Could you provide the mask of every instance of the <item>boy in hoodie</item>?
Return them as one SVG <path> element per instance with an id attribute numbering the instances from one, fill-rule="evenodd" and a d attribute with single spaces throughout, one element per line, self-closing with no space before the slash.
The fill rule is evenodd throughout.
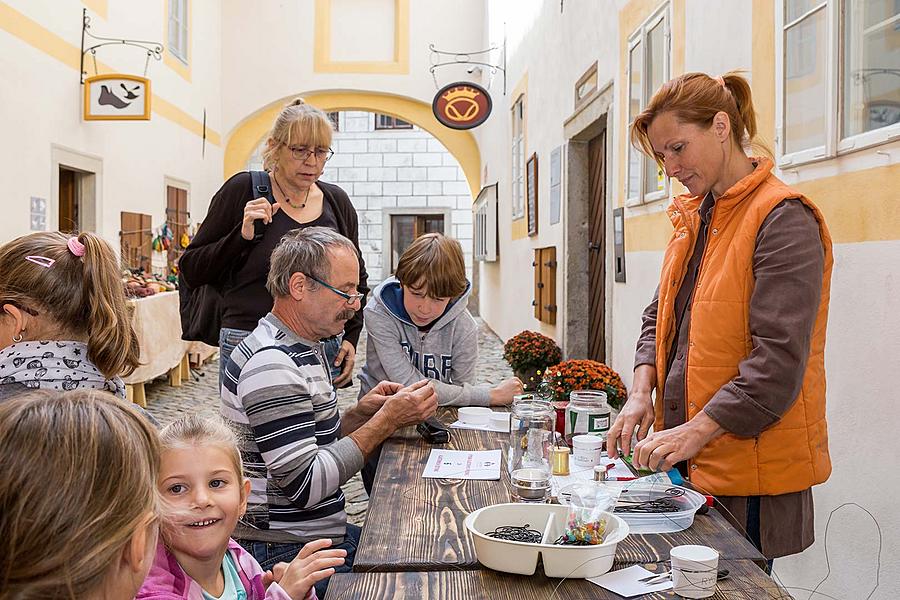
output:
<path id="1" fill-rule="evenodd" d="M 401 255 L 395 274 L 376 288 L 373 299 L 365 306 L 364 320 L 367 333 L 366 362 L 359 376 L 361 397 L 384 379 L 406 385 L 427 378 L 431 379 L 441 406 L 503 406 L 511 404 L 514 395 L 524 392 L 519 378 L 510 378 L 493 387 L 472 385 L 478 356 L 477 325 L 466 307 L 471 286 L 466 278 L 463 254 L 459 241 L 436 233 L 421 235 Z"/>

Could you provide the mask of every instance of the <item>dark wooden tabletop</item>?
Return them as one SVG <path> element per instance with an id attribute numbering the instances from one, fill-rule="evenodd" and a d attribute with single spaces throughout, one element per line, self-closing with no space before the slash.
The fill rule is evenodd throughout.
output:
<path id="1" fill-rule="evenodd" d="M 342 573 L 331 576 L 325 600 L 400 600 L 404 599 L 477 600 L 549 600 L 553 599 L 568 600 L 594 599 L 599 600 L 618 600 L 622 597 L 583 579 L 564 580 L 547 578 L 540 569 L 534 576 L 511 575 L 487 569 L 477 570 L 351 573 Z M 792 598 L 751 561 L 720 561 L 719 568 L 729 569 L 729 577 L 718 582 L 716 594 L 710 598 L 717 600 L 787 600 Z M 677 596 L 670 590 L 640 596 L 641 600 L 671 600 Z M 627 565 L 617 563 L 613 568 L 622 568 Z"/>
<path id="2" fill-rule="evenodd" d="M 385 442 L 368 508 L 366 522 L 354 561 L 354 572 L 387 571 L 436 571 L 456 569 L 480 569 L 471 537 L 465 532 L 463 522 L 469 513 L 482 507 L 512 501 L 508 474 L 502 466 L 500 481 L 463 480 L 422 478 L 422 472 L 433 447 L 429 445 L 411 428 L 406 428 Z M 656 562 L 668 559 L 670 547 L 685 544 L 702 544 L 716 548 L 724 560 L 764 560 L 761 554 L 714 509 L 707 514 L 695 516 L 693 526 L 686 530 L 670 534 L 631 535 L 618 545 L 616 559 L 624 563 Z M 505 462 L 507 434 L 472 430 L 452 429 L 452 442 L 445 447 L 456 450 L 489 450 L 502 448 Z M 455 412 L 443 408 L 440 417 L 446 423 L 454 422 Z"/>

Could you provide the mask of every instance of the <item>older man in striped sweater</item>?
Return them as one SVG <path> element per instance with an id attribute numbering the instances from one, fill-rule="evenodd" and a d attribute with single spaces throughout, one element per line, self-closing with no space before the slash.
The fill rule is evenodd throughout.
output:
<path id="1" fill-rule="evenodd" d="M 367 456 L 398 428 L 422 421 L 436 412 L 437 400 L 431 384 L 424 380 L 405 388 L 384 380 L 342 416 L 337 409 L 337 400 L 319 340 L 336 335 L 359 308 L 357 252 L 350 241 L 329 228 L 309 227 L 287 233 L 273 253 L 266 286 L 274 298 L 273 310 L 259 321 L 257 328 L 235 348 L 227 362 L 221 394 L 221 412 L 241 433 L 246 473 L 252 484 L 247 513 L 241 520 L 233 534 L 265 569 L 294 557 L 304 543 L 319 538 L 332 538 L 333 545 L 349 551 L 344 569 L 349 570 L 361 530 L 347 522 L 341 485 L 364 466 Z"/>

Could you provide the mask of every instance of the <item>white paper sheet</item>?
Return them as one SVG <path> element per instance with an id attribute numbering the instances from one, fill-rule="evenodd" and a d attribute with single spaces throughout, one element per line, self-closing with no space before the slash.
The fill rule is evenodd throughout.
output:
<path id="1" fill-rule="evenodd" d="M 626 598 L 667 590 L 673 587 L 671 579 L 652 585 L 648 585 L 638 580 L 655 575 L 656 574 L 638 565 L 634 565 L 627 568 L 612 572 L 593 578 L 587 578 L 588 581 Z"/>
<path id="2" fill-rule="evenodd" d="M 501 450 L 477 451 L 467 451 L 432 449 L 423 473 L 423 478 L 437 478 L 483 480 L 500 480 Z"/>

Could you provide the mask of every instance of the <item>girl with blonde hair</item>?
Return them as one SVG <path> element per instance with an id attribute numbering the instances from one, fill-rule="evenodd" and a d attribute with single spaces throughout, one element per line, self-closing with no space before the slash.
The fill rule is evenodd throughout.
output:
<path id="1" fill-rule="evenodd" d="M 146 421 L 108 393 L 94 390 L 63 392 L 47 390 L 26 393 L 0 404 L 0 600 L 95 599 L 124 600 L 133 598 L 152 563 L 157 540 L 157 495 L 154 484 L 159 470 L 159 442 L 156 432 Z"/>
<path id="2" fill-rule="evenodd" d="M 234 432 L 221 420 L 190 416 L 167 425 L 161 432 L 162 449 L 158 488 L 162 501 L 163 525 L 154 563 L 137 600 L 238 600 L 316 600 L 314 584 L 334 574 L 334 567 L 343 564 L 346 551 L 339 549 L 328 550 L 330 539 L 318 540 L 305 545 L 289 564 L 279 563 L 270 571 L 264 572 L 257 561 L 230 536 L 238 520 L 246 512 L 251 481 L 243 476 L 243 467 Z"/>
<path id="3" fill-rule="evenodd" d="M 88 388 L 105 390 L 125 399 L 125 388 L 120 376 L 130 374 L 139 365 L 139 347 L 122 285 L 117 256 L 108 243 L 94 233 L 69 234 L 60 232 L 40 232 L 20 237 L 0 246 L 0 400 L 30 389 L 74 390 Z"/>

